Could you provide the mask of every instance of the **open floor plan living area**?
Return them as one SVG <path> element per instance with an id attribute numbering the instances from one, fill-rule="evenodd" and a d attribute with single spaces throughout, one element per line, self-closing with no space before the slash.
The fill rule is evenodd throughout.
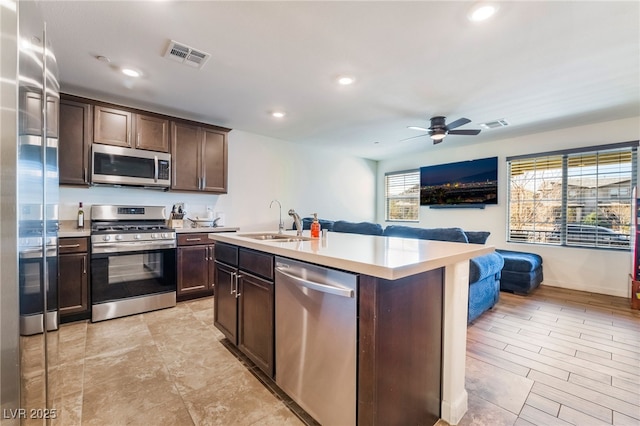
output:
<path id="1" fill-rule="evenodd" d="M 640 417 L 640 1 L 377 0 L 98 0 L 0 0 L 0 426 L 205 426 L 209 425 L 406 426 L 638 426 Z"/>

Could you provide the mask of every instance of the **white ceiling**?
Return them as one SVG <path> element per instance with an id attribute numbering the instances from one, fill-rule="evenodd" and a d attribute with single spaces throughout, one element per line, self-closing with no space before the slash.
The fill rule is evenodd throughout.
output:
<path id="1" fill-rule="evenodd" d="M 58 61 L 62 91 L 162 112 L 302 144 L 323 145 L 366 158 L 381 159 L 455 144 L 459 146 L 605 120 L 640 116 L 640 1 L 501 2 L 498 14 L 484 23 L 472 23 L 465 18 L 474 2 L 458 1 L 255 2 L 183 1 L 48 1 L 41 4 Z M 435 147 L 427 136 L 401 142 L 420 133 L 406 128 L 411 125 L 428 127 L 428 118 L 434 115 L 448 116 L 447 122 L 466 116 L 473 121 L 460 129 L 477 128 L 479 123 L 505 118 L 511 126 L 482 132 L 479 136 L 448 136 L 442 144 Z M 163 58 L 170 39 L 213 55 L 200 71 Z M 144 76 L 135 80 L 122 75 L 117 68 L 126 65 L 139 69 Z M 334 79 L 343 74 L 355 75 L 357 82 L 348 88 L 337 85 Z M 273 119 L 268 113 L 279 108 L 287 112 L 285 119 Z M 110 65 L 95 58 L 100 54 L 112 59 Z"/>

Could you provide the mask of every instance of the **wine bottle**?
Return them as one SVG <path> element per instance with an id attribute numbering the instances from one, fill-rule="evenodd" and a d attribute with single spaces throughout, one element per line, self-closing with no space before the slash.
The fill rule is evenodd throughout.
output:
<path id="1" fill-rule="evenodd" d="M 77 228 L 79 229 L 83 229 L 84 227 L 84 217 L 83 204 L 81 201 L 79 204 L 79 207 L 77 215 Z"/>

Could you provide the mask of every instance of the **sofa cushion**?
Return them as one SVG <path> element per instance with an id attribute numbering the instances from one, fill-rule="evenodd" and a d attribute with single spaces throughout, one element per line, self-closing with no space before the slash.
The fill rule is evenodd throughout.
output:
<path id="1" fill-rule="evenodd" d="M 351 233 L 369 235 L 383 235 L 383 230 L 381 225 L 376 223 L 367 222 L 363 222 L 357 223 L 339 220 L 334 222 L 332 231 L 335 232 Z"/>
<path id="2" fill-rule="evenodd" d="M 468 243 L 467 237 L 461 228 L 416 228 L 407 226 L 395 225 L 390 225 L 385 228 L 384 233 L 385 236 L 395 237 L 412 238 L 431 240 L 457 242 Z"/>
<path id="3" fill-rule="evenodd" d="M 494 306 L 499 300 L 500 293 L 499 288 L 499 281 L 492 278 L 492 277 L 488 277 L 475 283 L 469 287 L 468 306 L 468 315 L 467 322 L 470 323 L 479 317 L 483 313 Z"/>
<path id="4" fill-rule="evenodd" d="M 469 264 L 469 283 L 471 284 L 491 276 L 495 276 L 499 279 L 502 270 L 504 265 L 504 258 L 498 252 L 493 252 L 470 259 Z"/>
<path id="5" fill-rule="evenodd" d="M 480 244 L 485 244 L 487 239 L 490 235 L 490 231 L 464 231 L 467 237 L 469 243 Z"/>
<path id="6" fill-rule="evenodd" d="M 497 252 L 503 255 L 505 264 L 504 269 L 509 271 L 520 272 L 531 272 L 538 268 L 542 263 L 542 257 L 534 253 L 530 253 L 498 249 Z"/>

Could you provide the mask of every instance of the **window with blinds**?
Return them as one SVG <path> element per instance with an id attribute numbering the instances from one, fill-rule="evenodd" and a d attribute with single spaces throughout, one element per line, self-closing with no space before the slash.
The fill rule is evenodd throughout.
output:
<path id="1" fill-rule="evenodd" d="M 528 156 L 507 158 L 510 183 L 508 209 L 508 241 L 586 247 L 630 249 L 632 214 L 632 190 L 635 185 L 637 173 L 637 141 L 613 146 L 574 150 Z"/>
<path id="2" fill-rule="evenodd" d="M 385 196 L 386 210 L 385 219 L 388 221 L 419 221 L 420 193 L 420 175 L 419 170 L 410 170 L 412 171 L 395 172 L 385 174 Z"/>

